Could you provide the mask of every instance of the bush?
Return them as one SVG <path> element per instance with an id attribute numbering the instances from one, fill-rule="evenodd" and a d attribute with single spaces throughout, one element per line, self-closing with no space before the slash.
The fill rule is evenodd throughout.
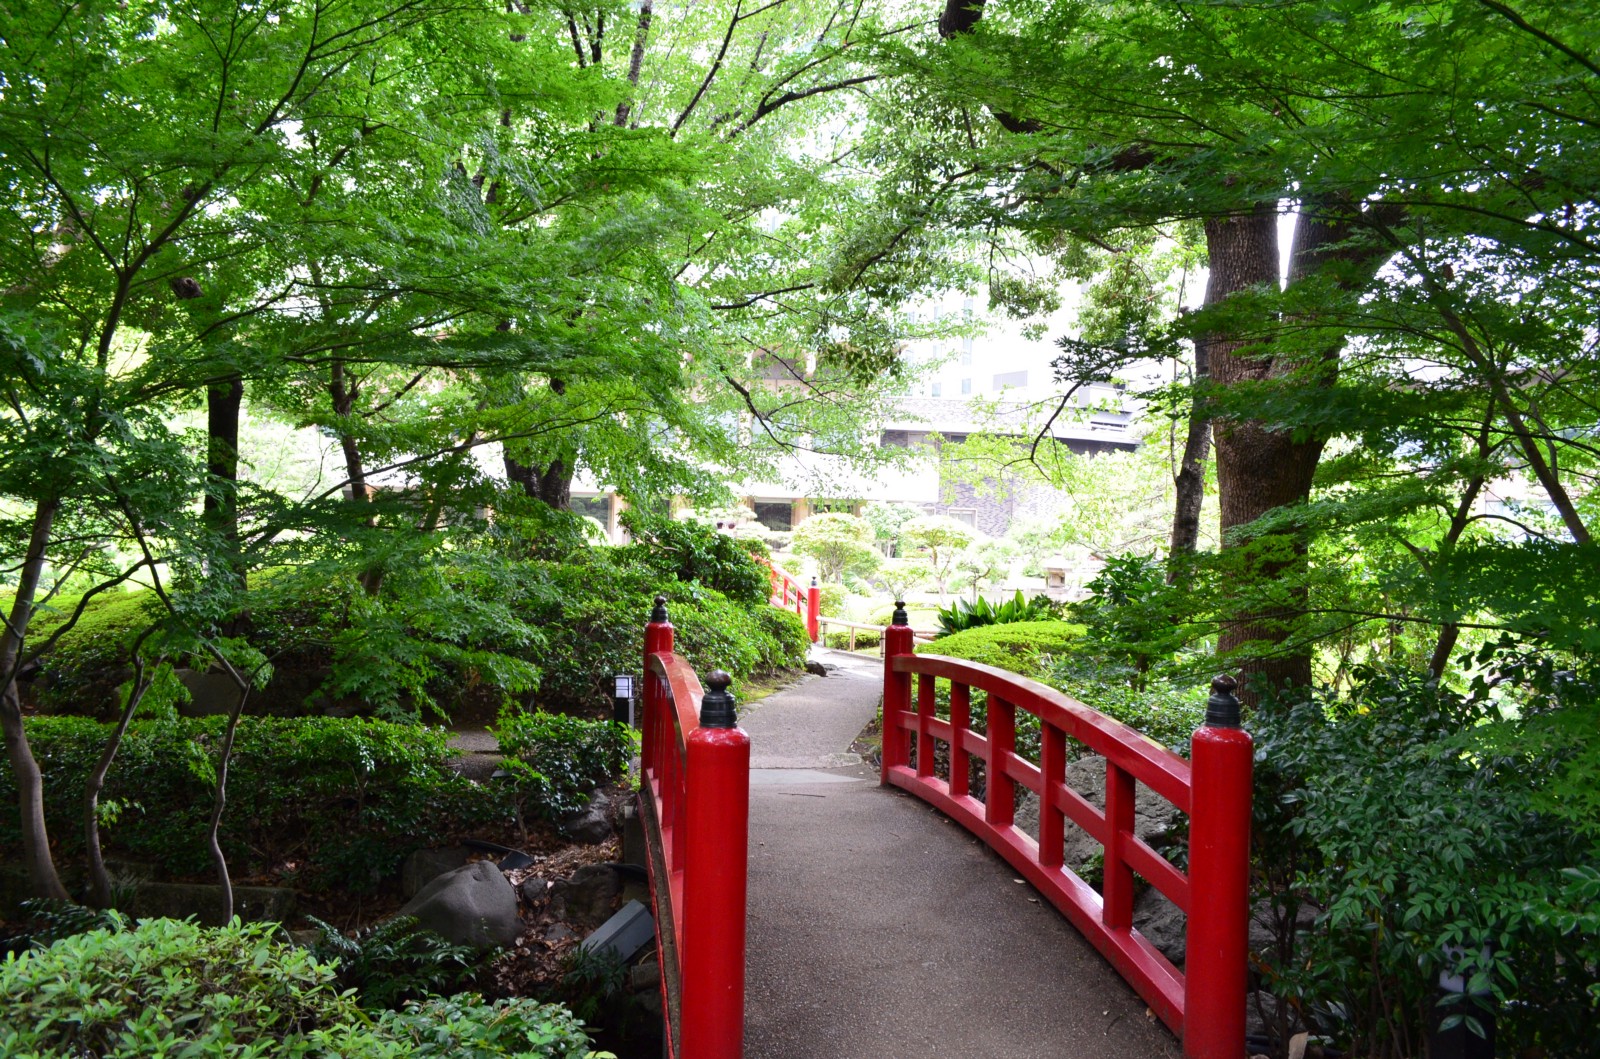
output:
<path id="1" fill-rule="evenodd" d="M 142 1059 L 154 1055 L 179 1055 L 193 1059 L 264 1057 L 279 1059 L 373 1059 L 517 1056 L 529 1059 L 582 1059 L 593 1054 L 581 1026 L 564 1008 L 522 1000 L 487 1005 L 471 995 L 412 1004 L 403 1012 L 385 1012 L 375 1021 L 361 1011 L 354 994 L 340 990 L 333 967 L 273 937 L 278 927 L 268 924 L 206 929 L 189 922 L 157 919 L 126 930 L 120 925 L 76 935 L 0 963 L 0 1054 L 15 1059 L 91 1055 L 105 1059 Z"/>
<path id="2" fill-rule="evenodd" d="M 356 718 L 241 718 L 230 767 L 229 810 L 222 819 L 221 841 L 236 877 L 297 864 L 297 885 L 311 889 L 367 890 L 396 871 L 405 855 L 448 836 L 453 829 L 504 814 L 492 793 L 451 772 L 444 731 Z M 210 871 L 211 860 L 203 841 L 213 797 L 212 763 L 224 729 L 223 717 L 133 722 L 124 739 L 102 795 L 102 841 L 108 853 L 155 864 L 176 876 Z M 112 727 L 83 718 L 41 717 L 28 721 L 28 736 L 44 776 L 47 823 L 62 855 L 82 853 L 82 799 L 85 782 Z M 18 851 L 21 838 L 15 814 L 0 814 L 0 849 Z M 0 800 L 15 805 L 17 796 L 9 764 L 0 762 Z"/>
<path id="3" fill-rule="evenodd" d="M 882 643 L 882 631 L 854 630 L 844 629 L 828 632 L 825 637 L 825 646 L 836 649 L 849 649 L 853 635 L 856 648 L 876 648 Z"/>
<path id="4" fill-rule="evenodd" d="M 873 527 L 863 519 L 849 514 L 824 512 L 807 517 L 793 532 L 792 548 L 795 553 L 810 557 L 817 562 L 821 581 L 837 582 L 847 575 L 860 575 L 869 573 L 877 567 L 882 557 L 872 545 Z"/>
<path id="5" fill-rule="evenodd" d="M 543 815 L 551 820 L 583 808 L 592 789 L 620 778 L 637 741 L 632 729 L 613 721 L 598 721 L 540 711 L 529 714 L 519 710 L 504 711 L 493 731 L 523 794 L 531 796 Z"/>
<path id="6" fill-rule="evenodd" d="M 1543 795 L 1559 786 L 1559 754 L 1502 756 L 1474 749 L 1486 732 L 1514 724 L 1488 695 L 1463 696 L 1411 672 L 1362 669 L 1348 697 L 1263 705 L 1251 720 L 1257 743 L 1256 851 L 1260 895 L 1278 923 L 1274 945 L 1257 955 L 1267 989 L 1282 1001 L 1282 1026 L 1292 1030 L 1297 1013 L 1353 1053 L 1383 1058 L 1420 1054 L 1427 1030 L 1444 1018 L 1471 1018 L 1482 1011 L 1470 1003 L 1436 1005 L 1439 975 L 1456 975 L 1497 1008 L 1499 1054 L 1592 1055 L 1594 1026 L 1600 1015 L 1600 920 L 1593 903 L 1600 891 L 1600 851 L 1575 822 L 1542 808 Z"/>
<path id="7" fill-rule="evenodd" d="M 339 987 L 355 991 L 362 1006 L 368 1009 L 395 1009 L 407 1000 L 419 1000 L 434 992 L 455 991 L 472 973 L 479 954 L 470 946 L 455 945 L 437 933 L 420 926 L 415 917 L 403 916 L 383 921 L 349 937 L 324 921 L 308 915 L 307 919 L 320 935 L 310 951 L 320 961 L 336 967 Z"/>
<path id="8" fill-rule="evenodd" d="M 997 605 L 982 597 L 970 603 L 959 600 L 949 608 L 943 608 L 937 611 L 941 638 L 964 630 L 991 625 L 1058 620 L 1061 607 L 1043 594 L 1027 600 L 1019 589 L 1013 598 Z"/>
<path id="9" fill-rule="evenodd" d="M 770 594 L 770 576 L 765 567 L 754 560 L 751 544 L 698 522 L 625 516 L 624 521 L 638 542 L 629 549 L 633 555 L 663 576 L 685 583 L 699 583 L 735 602 L 753 606 L 767 602 Z"/>
<path id="10" fill-rule="evenodd" d="M 666 595 L 678 652 L 701 674 L 720 667 L 741 681 L 758 672 L 803 668 L 807 639 L 799 619 L 769 606 L 764 592 L 758 604 L 739 605 L 713 589 L 668 578 L 642 560 L 638 551 L 626 546 L 592 554 L 587 562 L 529 563 L 523 567 L 521 606 L 526 619 L 539 627 L 546 643 L 540 661 L 544 674 L 536 697 L 545 709 L 608 712 L 614 674 L 640 672 L 643 630 L 657 593 Z"/>
<path id="11" fill-rule="evenodd" d="M 917 645 L 915 653 L 943 655 L 992 666 L 1035 679 L 1040 678 L 1044 667 L 1043 658 L 1056 656 L 1069 651 L 1085 631 L 1084 626 L 1060 621 L 1031 621 L 978 627 L 941 638 L 934 643 Z"/>

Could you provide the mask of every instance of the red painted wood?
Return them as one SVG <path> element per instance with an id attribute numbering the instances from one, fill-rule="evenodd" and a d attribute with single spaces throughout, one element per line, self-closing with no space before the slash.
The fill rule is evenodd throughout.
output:
<path id="1" fill-rule="evenodd" d="M 1135 825 L 1135 783 L 1132 776 L 1108 761 L 1106 783 L 1106 807 L 1107 841 L 1104 848 L 1102 895 L 1103 900 L 1102 921 L 1109 930 L 1129 929 L 1132 925 L 1133 873 L 1126 863 L 1127 849 Z"/>
<path id="2" fill-rule="evenodd" d="M 900 787 L 928 801 L 980 837 L 1035 886 L 1100 951 L 1183 1041 L 1186 1059 L 1237 1059 L 1244 1054 L 1244 1010 L 1248 914 L 1251 746 L 1248 734 L 1236 729 L 1204 728 L 1194 734 L 1192 765 L 1135 730 L 1045 686 L 998 669 L 940 656 L 912 656 L 910 629 L 890 625 L 886 639 L 883 784 Z M 1135 872 L 1189 913 L 1186 977 L 1130 925 Z M 1190 874 L 1185 875 L 1134 835 L 1136 783 L 1142 783 L 1190 815 Z M 1107 760 L 1106 807 L 1103 813 L 1064 783 L 1067 738 L 1077 740 Z M 1067 818 L 1105 846 L 1104 898 L 1062 863 L 1061 845 Z M 1015 709 L 1030 711 L 1042 721 L 1040 766 L 1015 755 Z M 1015 828 L 1012 780 L 1041 795 L 1039 842 Z M 951 720 L 947 723 L 910 710 L 911 677 L 919 683 L 919 706 L 931 702 L 934 679 L 950 680 Z M 950 745 L 952 765 L 948 783 L 922 765 L 935 740 Z M 969 730 L 971 689 L 988 693 L 988 736 Z M 986 802 L 969 796 L 968 753 L 985 762 Z M 902 748 L 910 730 L 918 731 L 919 751 L 915 768 Z"/>
<path id="3" fill-rule="evenodd" d="M 970 723 L 970 689 L 963 685 L 953 685 L 951 689 L 950 718 L 951 735 L 947 740 L 951 745 L 951 763 L 949 784 L 952 795 L 959 797 L 968 795 L 970 790 L 970 760 L 963 737 L 973 734 L 968 731 Z"/>
<path id="4" fill-rule="evenodd" d="M 704 691 L 691 665 L 674 653 L 670 623 L 652 624 L 646 628 L 645 679 L 641 798 L 650 798 L 660 830 L 646 829 L 646 838 L 665 866 L 665 879 L 657 876 L 653 855 L 650 869 L 657 914 L 658 951 L 667 951 L 659 939 L 669 935 L 678 960 L 679 1009 L 666 1011 L 668 1056 L 738 1059 L 742 1057 L 750 743 L 742 729 L 701 729 L 698 718 Z M 663 888 L 671 911 L 664 916 Z"/>
<path id="5" fill-rule="evenodd" d="M 1237 1059 L 1238 1045 L 1244 1034 L 1247 979 L 1249 860 L 1253 750 L 1251 736 L 1241 729 L 1202 727 L 1190 739 L 1194 779 L 1189 862 L 1190 902 L 1186 943 L 1187 1003 L 1183 1037 L 1185 1054 L 1190 1059 Z"/>
<path id="6" fill-rule="evenodd" d="M 930 725 L 936 708 L 934 678 L 926 675 L 919 677 L 917 692 L 916 727 L 917 736 L 915 761 L 917 774 L 924 777 L 933 776 L 935 756 L 933 745 L 930 739 Z"/>

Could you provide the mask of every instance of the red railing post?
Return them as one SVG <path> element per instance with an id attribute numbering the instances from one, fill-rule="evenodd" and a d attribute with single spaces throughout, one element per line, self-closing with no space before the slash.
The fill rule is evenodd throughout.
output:
<path id="1" fill-rule="evenodd" d="M 821 596 L 821 590 L 816 577 L 812 577 L 810 585 L 807 591 L 807 606 L 805 619 L 810 640 L 814 643 L 818 642 L 820 633 L 819 624 Z"/>
<path id="2" fill-rule="evenodd" d="M 740 1059 L 743 1041 L 750 737 L 737 726 L 729 674 L 719 670 L 708 675 L 709 690 L 702 697 L 699 724 L 687 737 L 687 815 L 685 823 L 689 839 L 683 894 L 681 1054 L 686 1059 Z"/>
<path id="3" fill-rule="evenodd" d="M 644 770 L 653 770 L 660 765 L 660 744 L 664 711 L 670 708 L 660 679 L 652 674 L 649 664 L 650 655 L 672 652 L 674 645 L 674 628 L 668 619 L 665 595 L 658 595 L 644 633 L 642 678 L 644 683 L 641 758 L 641 765 Z"/>
<path id="4" fill-rule="evenodd" d="M 908 733 L 901 723 L 901 717 L 911 709 L 911 674 L 896 673 L 893 668 L 894 657 L 913 654 L 913 636 L 904 602 L 897 600 L 890 625 L 884 633 L 884 695 L 881 731 L 881 782 L 887 786 L 892 769 L 909 764 Z"/>
<path id="5" fill-rule="evenodd" d="M 1249 860 L 1253 759 L 1253 739 L 1241 728 L 1239 703 L 1233 693 L 1238 684 L 1229 676 L 1214 679 L 1204 726 L 1193 734 L 1191 745 L 1191 791 L 1189 857 L 1190 903 L 1187 919 L 1183 1045 L 1185 1059 L 1237 1059 L 1245 1054 L 1249 888 Z"/>

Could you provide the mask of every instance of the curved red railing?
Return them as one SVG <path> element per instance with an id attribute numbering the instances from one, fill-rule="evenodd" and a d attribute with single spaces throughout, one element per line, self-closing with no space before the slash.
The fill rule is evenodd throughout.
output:
<path id="1" fill-rule="evenodd" d="M 773 606 L 796 613 L 805 622 L 809 638 L 815 643 L 819 637 L 820 588 L 813 577 L 811 586 L 803 586 L 789 573 L 766 557 L 755 556 L 758 562 L 768 569 L 771 586 L 770 602 Z"/>
<path id="2" fill-rule="evenodd" d="M 1252 755 L 1251 737 L 1239 727 L 1230 678 L 1219 678 L 1206 725 L 1194 734 L 1188 762 L 1135 730 L 1037 682 L 991 667 L 941 656 L 912 654 L 912 630 L 900 614 L 886 632 L 882 779 L 927 801 L 983 839 L 1044 895 L 1110 962 L 1182 1041 L 1188 1059 L 1239 1059 L 1245 1054 L 1246 972 Z M 1185 970 L 1180 971 L 1132 926 L 1135 872 L 1171 900 L 1188 916 Z M 1142 783 L 1190 816 L 1188 872 L 1181 871 L 1135 835 L 1135 783 Z M 1069 737 L 1107 760 L 1104 810 L 1098 809 L 1064 782 Z M 1063 864 L 1064 824 L 1069 819 L 1105 847 L 1102 893 Z M 1038 766 L 1015 753 L 1016 710 L 1030 712 L 1041 721 L 1041 758 Z M 1038 840 L 1014 826 L 1016 783 L 1038 795 L 1040 809 Z M 987 694 L 985 733 L 971 728 L 971 693 L 975 688 Z M 935 716 L 937 680 L 949 682 L 949 718 Z M 975 758 L 984 764 L 984 800 L 972 796 L 971 762 Z M 950 747 L 947 779 L 935 775 L 936 743 Z"/>
<path id="3" fill-rule="evenodd" d="M 713 690 L 705 693 L 692 667 L 674 652 L 674 634 L 661 597 L 645 631 L 641 806 L 649 862 L 666 1022 L 668 1055 L 685 1059 L 740 1059 L 743 1041 L 750 744 L 748 735 L 735 726 L 727 675 L 719 672 L 707 678 Z"/>

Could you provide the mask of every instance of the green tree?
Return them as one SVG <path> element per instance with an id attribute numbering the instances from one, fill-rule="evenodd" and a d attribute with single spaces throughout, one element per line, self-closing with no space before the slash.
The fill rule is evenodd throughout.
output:
<path id="1" fill-rule="evenodd" d="M 879 564 L 881 556 L 871 545 L 873 534 L 871 525 L 861 517 L 840 513 L 819 513 L 806 518 L 794 531 L 791 546 L 796 553 L 812 558 L 817 563 L 819 576 L 824 582 L 839 582 L 846 576 L 862 576 L 871 573 Z"/>
<path id="2" fill-rule="evenodd" d="M 955 565 L 962 552 L 977 540 L 979 535 L 975 529 L 949 516 L 930 515 L 908 520 L 901 528 L 901 538 L 905 546 L 926 556 L 930 575 L 942 601 L 946 598 L 946 588 L 955 569 Z"/>

